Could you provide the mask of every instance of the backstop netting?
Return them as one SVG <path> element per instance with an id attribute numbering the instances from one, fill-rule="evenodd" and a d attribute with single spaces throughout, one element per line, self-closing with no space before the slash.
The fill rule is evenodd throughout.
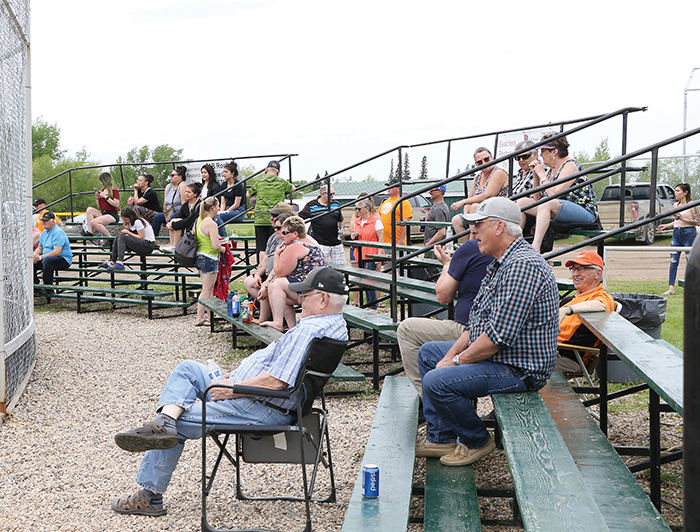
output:
<path id="1" fill-rule="evenodd" d="M 0 336 L 1 357 L 0 362 L 0 419 L 16 402 L 27 380 L 36 359 L 36 343 L 33 317 L 32 282 L 33 274 L 30 267 L 30 206 L 31 191 L 27 176 L 27 143 L 26 123 L 30 108 L 28 98 L 28 68 L 29 0 L 1 0 L 0 5 L 0 275 L 0 286 L 2 329 Z"/>

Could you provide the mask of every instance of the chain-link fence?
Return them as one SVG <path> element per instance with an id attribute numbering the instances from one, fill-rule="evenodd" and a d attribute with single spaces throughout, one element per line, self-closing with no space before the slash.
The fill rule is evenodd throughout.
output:
<path id="1" fill-rule="evenodd" d="M 0 344 L 2 348 L 0 363 L 0 417 L 16 400 L 36 359 L 36 344 L 32 309 L 31 289 L 32 275 L 29 258 L 29 220 L 26 145 L 26 122 L 29 107 L 26 98 L 29 20 L 29 0 L 1 0 L 0 5 L 0 273 L 0 295 L 2 303 L 0 310 L 3 326 Z"/>

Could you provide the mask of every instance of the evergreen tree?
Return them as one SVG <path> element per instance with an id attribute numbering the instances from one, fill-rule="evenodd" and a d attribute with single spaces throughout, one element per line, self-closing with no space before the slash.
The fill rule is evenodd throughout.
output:
<path id="1" fill-rule="evenodd" d="M 402 155 L 400 151 L 399 150 L 398 159 L 398 160 L 394 177 L 397 179 L 401 179 L 402 171 Z"/>
<path id="2" fill-rule="evenodd" d="M 389 176 L 389 180 L 392 180 L 394 177 L 394 162 L 392 157 L 390 171 Z"/>
<path id="3" fill-rule="evenodd" d="M 419 179 L 420 179 L 424 180 L 428 178 L 427 159 L 427 156 L 423 156 L 421 163 L 421 169 Z"/>
<path id="4" fill-rule="evenodd" d="M 404 155 L 403 176 L 404 181 L 405 180 L 411 180 L 409 164 L 409 159 L 408 154 Z"/>

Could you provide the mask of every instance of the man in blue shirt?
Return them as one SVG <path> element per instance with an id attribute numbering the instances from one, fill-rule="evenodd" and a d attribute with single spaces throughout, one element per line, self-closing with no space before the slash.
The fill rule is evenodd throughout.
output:
<path id="1" fill-rule="evenodd" d="M 558 290 L 552 270 L 540 254 L 522 238 L 520 226 L 520 208 L 508 198 L 494 197 L 482 202 L 475 213 L 464 215 L 481 252 L 496 259 L 489 266 L 471 310 L 468 327 L 456 342 L 430 342 L 421 347 L 418 357 L 423 389 L 423 406 L 428 428 L 426 440 L 417 445 L 416 456 L 439 456 L 442 465 L 457 466 L 470 464 L 486 456 L 495 449 L 494 440 L 474 409 L 472 399 L 496 393 L 510 393 L 541 389 L 545 384 L 555 366 L 559 325 Z"/>
<path id="2" fill-rule="evenodd" d="M 162 500 L 187 439 L 201 438 L 201 400 L 207 400 L 207 418 L 218 420 L 221 424 L 286 425 L 295 417 L 296 396 L 285 399 L 272 399 L 236 394 L 230 389 L 219 388 L 211 391 L 209 396 L 203 397 L 204 392 L 211 383 L 208 366 L 189 360 L 179 364 L 169 377 L 161 393 L 157 416 L 141 427 L 115 435 L 116 444 L 124 450 L 135 452 L 145 451 L 135 482 L 143 488 L 129 497 L 114 500 L 112 508 L 116 513 L 158 516 L 166 514 Z M 311 341 L 325 336 L 339 340 L 348 340 L 348 333 L 342 310 L 347 298 L 347 289 L 342 275 L 330 267 L 321 267 L 313 270 L 303 282 L 289 284 L 290 290 L 298 292 L 302 307 L 302 318 L 297 325 L 277 340 L 243 360 L 237 369 L 225 375 L 224 384 L 237 384 L 283 390 L 292 387 Z"/>
<path id="3" fill-rule="evenodd" d="M 54 275 L 57 270 L 68 269 L 72 262 L 72 253 L 69 240 L 64 230 L 56 225 L 56 218 L 54 213 L 50 211 L 45 211 L 41 218 L 44 229 L 41 235 L 38 246 L 34 251 L 33 257 L 34 265 L 34 283 L 39 285 L 38 271 L 42 270 L 43 284 L 49 286 L 54 284 Z M 49 295 L 54 292 L 49 289 L 35 291 L 36 295 Z"/>

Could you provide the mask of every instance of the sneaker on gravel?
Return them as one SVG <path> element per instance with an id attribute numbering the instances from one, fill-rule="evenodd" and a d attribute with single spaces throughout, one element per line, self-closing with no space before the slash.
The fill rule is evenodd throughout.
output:
<path id="1" fill-rule="evenodd" d="M 495 450 L 496 446 L 493 436 L 490 436 L 488 442 L 480 448 L 472 449 L 460 443 L 457 443 L 455 448 L 452 452 L 441 457 L 440 460 L 441 464 L 448 466 L 462 466 L 471 464 L 483 458 Z"/>
<path id="2" fill-rule="evenodd" d="M 125 266 L 123 264 L 119 263 L 115 263 L 113 264 L 106 269 L 111 270 L 124 270 L 125 268 Z"/>
<path id="3" fill-rule="evenodd" d="M 114 499 L 111 507 L 113 511 L 122 514 L 153 516 L 164 516 L 168 511 L 164 508 L 157 509 L 153 507 L 143 494 L 142 490 L 140 490 L 124 499 Z"/>
<path id="4" fill-rule="evenodd" d="M 118 446 L 123 449 L 132 452 L 140 452 L 157 449 L 158 450 L 170 449 L 176 446 L 178 442 L 178 437 L 175 433 L 169 432 L 163 427 L 152 421 L 149 421 L 144 425 L 126 432 L 119 433 L 115 435 L 115 441 Z"/>
<path id="5" fill-rule="evenodd" d="M 110 269 L 113 267 L 113 263 L 111 261 L 107 261 L 100 264 L 100 268 L 109 269 Z"/>
<path id="6" fill-rule="evenodd" d="M 430 442 L 426 440 L 416 444 L 415 457 L 441 457 L 454 451 L 456 444 L 454 443 L 448 443 L 442 444 Z"/>

